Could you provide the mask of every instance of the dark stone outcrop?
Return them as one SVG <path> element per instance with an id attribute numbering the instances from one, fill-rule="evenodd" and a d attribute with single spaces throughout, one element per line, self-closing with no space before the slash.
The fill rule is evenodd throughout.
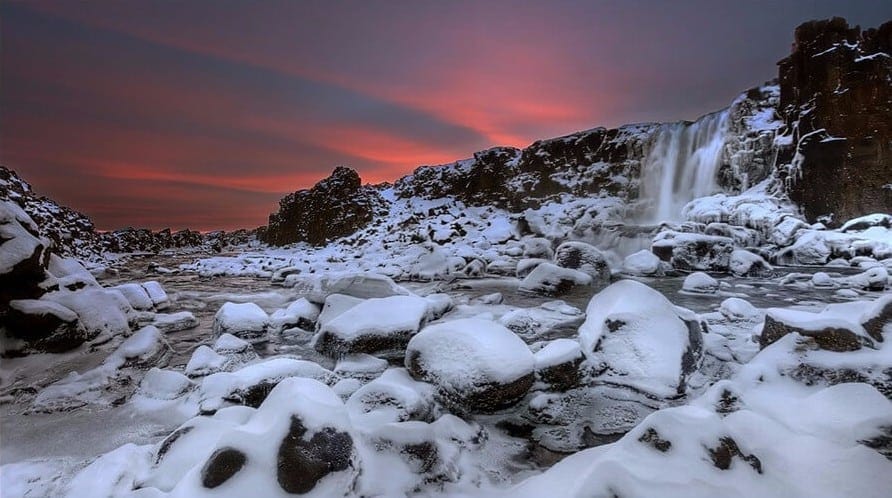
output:
<path id="1" fill-rule="evenodd" d="M 650 445 L 658 451 L 665 453 L 670 449 L 672 445 L 671 441 L 662 439 L 657 431 L 652 427 L 645 430 L 645 432 L 639 437 L 638 441 L 642 443 Z"/>
<path id="2" fill-rule="evenodd" d="M 247 461 L 246 455 L 242 452 L 234 448 L 227 447 L 219 449 L 211 455 L 202 470 L 201 474 L 203 486 L 210 489 L 220 486 L 242 469 Z"/>
<path id="3" fill-rule="evenodd" d="M 876 29 L 861 30 L 858 26 L 850 27 L 843 18 L 806 22 L 796 29 L 793 53 L 778 63 L 781 90 L 780 111 L 797 144 L 798 154 L 787 174 L 790 197 L 801 206 L 810 221 L 829 214 L 835 223 L 874 212 L 892 212 L 892 190 L 887 187 L 892 177 L 892 47 L 892 22 L 888 22 Z"/>
<path id="4" fill-rule="evenodd" d="M 762 349 L 772 344 L 787 334 L 796 333 L 814 340 L 821 349 L 838 352 L 854 351 L 860 349 L 864 344 L 872 346 L 871 340 L 860 336 L 852 330 L 845 328 L 830 326 L 815 330 L 804 329 L 784 322 L 774 317 L 770 313 L 766 315 L 764 325 L 760 337 L 760 345 Z"/>
<path id="5" fill-rule="evenodd" d="M 329 177 L 322 180 L 309 190 L 300 190 L 281 199 L 279 211 L 270 215 L 269 224 L 263 235 L 263 240 L 270 244 L 279 246 L 299 242 L 307 242 L 314 245 L 322 245 L 334 239 L 352 234 L 372 221 L 376 214 L 385 207 L 386 202 L 374 188 L 361 185 L 361 180 L 356 171 L 345 167 L 337 167 Z"/>
<path id="6" fill-rule="evenodd" d="M 326 427 L 316 432 L 309 438 L 304 437 L 308 430 L 297 416 L 293 416 L 290 429 L 283 440 L 278 451 L 277 479 L 279 484 L 287 493 L 304 494 L 312 490 L 320 480 L 332 473 L 346 470 L 351 467 L 354 449 L 352 437 L 347 432 L 340 432 L 330 427 Z"/>
<path id="7" fill-rule="evenodd" d="M 734 439 L 728 436 L 719 439 L 718 445 L 714 448 L 708 448 L 708 451 L 715 467 L 721 470 L 728 470 L 731 466 L 732 462 L 735 457 L 739 458 L 759 474 L 763 473 L 762 465 L 760 459 L 754 455 L 747 455 L 742 452 Z"/>

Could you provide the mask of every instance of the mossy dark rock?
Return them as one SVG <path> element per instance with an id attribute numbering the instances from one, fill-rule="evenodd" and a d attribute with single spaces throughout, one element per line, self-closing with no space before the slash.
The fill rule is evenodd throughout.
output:
<path id="1" fill-rule="evenodd" d="M 861 348 L 869 339 L 860 336 L 852 330 L 845 328 L 830 326 L 816 330 L 806 329 L 789 324 L 767 314 L 760 337 L 760 347 L 764 349 L 786 335 L 794 332 L 814 340 L 821 349 L 838 352 L 855 351 Z"/>

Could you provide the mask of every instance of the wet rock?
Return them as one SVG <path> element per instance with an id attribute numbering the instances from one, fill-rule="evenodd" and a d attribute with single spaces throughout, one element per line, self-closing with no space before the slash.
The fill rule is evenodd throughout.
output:
<path id="1" fill-rule="evenodd" d="M 354 450 L 352 437 L 347 433 L 331 427 L 325 427 L 308 435 L 308 430 L 298 416 L 293 416 L 289 430 L 279 447 L 277 459 L 277 480 L 282 489 L 291 494 L 304 494 L 310 492 L 323 478 L 332 473 L 346 470 L 351 467 L 351 462 Z"/>
<path id="2" fill-rule="evenodd" d="M 221 448 L 214 452 L 208 460 L 201 472 L 202 485 L 206 488 L 213 489 L 223 484 L 243 468 L 247 461 L 246 455 L 240 451 L 234 448 Z"/>
<path id="3" fill-rule="evenodd" d="M 727 436 L 719 439 L 717 447 L 707 449 L 715 467 L 721 470 L 727 470 L 731 468 L 732 462 L 735 457 L 739 458 L 759 474 L 763 472 L 760 459 L 754 455 L 746 455 L 742 452 L 733 438 Z"/>

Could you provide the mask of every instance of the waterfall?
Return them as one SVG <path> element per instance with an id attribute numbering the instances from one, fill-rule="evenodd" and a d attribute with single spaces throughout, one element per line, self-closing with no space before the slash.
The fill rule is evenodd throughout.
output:
<path id="1" fill-rule="evenodd" d="M 717 179 L 727 128 L 728 110 L 704 116 L 694 123 L 682 122 L 662 124 L 645 153 L 642 163 L 639 199 L 643 206 L 640 221 L 652 223 L 669 220 L 680 220 L 682 207 L 694 198 L 710 195 L 720 190 Z"/>

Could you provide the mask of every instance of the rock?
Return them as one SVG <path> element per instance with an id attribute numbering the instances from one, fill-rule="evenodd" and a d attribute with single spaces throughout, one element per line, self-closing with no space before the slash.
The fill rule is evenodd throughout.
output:
<path id="1" fill-rule="evenodd" d="M 201 472 L 202 485 L 206 488 L 213 489 L 223 484 L 243 468 L 247 460 L 246 455 L 237 449 L 227 447 L 216 450 L 209 458 Z"/>
<path id="2" fill-rule="evenodd" d="M 889 273 L 883 266 L 876 266 L 866 270 L 860 274 L 848 277 L 843 280 L 846 284 L 856 288 L 872 291 L 884 291 L 889 281 Z"/>
<path id="3" fill-rule="evenodd" d="M 676 307 L 657 291 L 641 283 L 631 280 L 620 280 L 592 297 L 586 311 L 587 318 L 579 330 L 580 343 L 589 361 L 599 369 L 599 377 L 604 381 L 624 386 L 659 397 L 668 398 L 685 392 L 687 378 L 698 368 L 703 347 L 700 329 L 680 317 Z"/>
<path id="4" fill-rule="evenodd" d="M 337 363 L 334 369 L 334 373 L 341 377 L 358 379 L 364 382 L 368 382 L 380 376 L 388 368 L 388 361 L 368 354 L 361 353 L 343 357 Z"/>
<path id="5" fill-rule="evenodd" d="M 819 314 L 787 309 L 771 308 L 766 311 L 765 321 L 760 336 L 760 347 L 764 349 L 789 333 L 797 333 L 802 336 L 812 338 L 821 349 L 839 352 L 859 350 L 863 346 L 873 347 L 873 342 L 864 329 L 858 324 L 840 318 L 828 317 L 823 317 Z"/>
<path id="6" fill-rule="evenodd" d="M 10 202 L 0 202 L 0 311 L 5 310 L 10 300 L 19 299 L 39 298 L 44 292 L 38 285 L 46 279 L 49 254 L 46 250 L 47 242 L 40 239 L 36 224 L 16 205 Z"/>
<path id="7" fill-rule="evenodd" d="M 635 276 L 660 276 L 664 275 L 664 264 L 653 252 L 646 250 L 641 250 L 626 257 L 623 262 L 621 271 L 625 274 Z"/>
<path id="8" fill-rule="evenodd" d="M 317 320 L 320 314 L 320 310 L 318 306 L 310 302 L 305 298 L 301 298 L 289 304 L 285 309 L 276 310 L 271 316 L 270 321 L 272 329 L 279 332 L 291 328 L 299 328 L 306 331 L 313 331 Z"/>
<path id="9" fill-rule="evenodd" d="M 733 250 L 730 256 L 729 265 L 730 272 L 736 276 L 741 277 L 764 277 L 771 276 L 773 272 L 772 266 L 759 255 L 745 250 Z"/>
<path id="10" fill-rule="evenodd" d="M 761 319 L 761 315 L 760 311 L 748 302 L 742 299 L 733 297 L 722 301 L 719 311 L 726 319 L 733 321 L 753 321 Z"/>
<path id="11" fill-rule="evenodd" d="M 206 345 L 200 345 L 193 353 L 184 370 L 185 375 L 193 378 L 200 377 L 223 371 L 227 365 L 231 363 L 230 359 L 218 353 Z"/>
<path id="12" fill-rule="evenodd" d="M 194 388 L 195 384 L 187 377 L 181 373 L 170 370 L 164 370 L 154 367 L 145 374 L 136 393 L 144 397 L 159 400 L 171 400 L 176 399 L 184 395 Z"/>
<path id="13" fill-rule="evenodd" d="M 580 382 L 581 376 L 579 368 L 584 358 L 578 341 L 569 339 L 557 339 L 547 343 L 543 348 L 534 354 L 536 374 L 539 380 L 549 385 L 551 389 L 558 391 L 565 391 L 577 386 Z"/>
<path id="14" fill-rule="evenodd" d="M 588 274 L 581 271 L 567 268 L 563 268 L 550 263 L 544 263 L 537 266 L 521 283 L 518 289 L 523 292 L 533 293 L 547 295 L 559 295 L 567 292 L 576 286 L 583 286 L 592 284 L 592 277 Z"/>
<path id="15" fill-rule="evenodd" d="M 883 333 L 886 326 L 892 323 L 892 296 L 886 296 L 876 300 L 868 310 L 861 316 L 860 321 L 865 331 L 870 337 L 879 342 L 883 342 L 884 338 Z"/>
<path id="16" fill-rule="evenodd" d="M 346 403 L 351 419 L 359 427 L 372 427 L 392 423 L 410 421 L 431 421 L 434 412 L 433 399 L 433 390 L 431 385 L 413 380 L 405 369 L 389 369 L 378 378 L 370 382 L 353 393 Z"/>
<path id="17" fill-rule="evenodd" d="M 428 304 L 425 299 L 415 296 L 393 296 L 385 298 L 375 298 L 364 300 L 336 317 L 321 324 L 313 346 L 321 353 L 334 357 L 357 353 L 402 352 L 409 340 L 422 326 L 428 315 Z"/>
<path id="18" fill-rule="evenodd" d="M 845 232 L 852 232 L 863 231 L 873 227 L 883 227 L 888 229 L 892 229 L 892 215 L 884 213 L 875 213 L 849 220 L 840 227 L 840 231 Z"/>
<path id="19" fill-rule="evenodd" d="M 387 203 L 372 187 L 363 187 L 359 176 L 354 170 L 337 166 L 330 176 L 317 183 L 313 188 L 292 193 L 280 200 L 278 212 L 270 215 L 269 224 L 262 237 L 263 241 L 273 245 L 280 246 L 297 242 L 306 242 L 313 245 L 323 245 L 329 241 L 352 234 L 372 221 L 377 213 L 383 209 Z"/>
<path id="20" fill-rule="evenodd" d="M 533 382 L 534 357 L 523 341 L 508 329 L 492 321 L 471 318 L 450 321 L 428 326 L 411 339 L 407 347 L 405 365 L 413 378 L 431 383 L 436 386 L 438 398 L 444 403 L 457 409 L 473 412 L 491 412 L 514 405 L 526 394 Z"/>
<path id="21" fill-rule="evenodd" d="M 26 341 L 28 347 L 41 352 L 59 353 L 72 349 L 95 337 L 98 332 L 94 330 L 89 332 L 80 325 L 77 314 L 71 310 L 55 302 L 44 300 L 14 300 L 9 303 L 9 309 L 5 318 L 7 333 L 11 336 Z"/>
<path id="22" fill-rule="evenodd" d="M 479 259 L 474 259 L 472 260 L 460 270 L 468 277 L 475 278 L 481 277 L 485 275 L 487 266 L 485 262 Z"/>
<path id="23" fill-rule="evenodd" d="M 312 302 L 318 304 L 324 303 L 329 295 L 336 294 L 345 295 L 362 299 L 387 297 L 401 295 L 413 295 L 410 291 L 395 283 L 390 277 L 370 272 L 363 272 L 320 277 L 314 284 L 313 290 L 308 294 L 307 299 Z"/>
<path id="24" fill-rule="evenodd" d="M 518 261 L 516 267 L 515 274 L 518 278 L 522 279 L 529 275 L 537 266 L 543 263 L 550 262 L 550 260 L 539 258 L 530 258 L 528 259 L 522 259 Z"/>
<path id="25" fill-rule="evenodd" d="M 892 196 L 884 186 L 889 183 L 888 165 L 892 156 L 892 87 L 887 83 L 892 75 L 892 59 L 887 54 L 892 53 L 892 23 L 887 22 L 878 28 L 863 31 L 858 27 L 850 27 L 842 17 L 826 20 L 805 22 L 796 29 L 793 53 L 778 63 L 781 92 L 780 109 L 787 126 L 800 139 L 796 145 L 796 156 L 787 175 L 788 189 L 791 199 L 800 205 L 809 220 L 815 220 L 824 215 L 832 215 L 835 220 L 845 220 L 872 213 L 892 213 Z"/>
<path id="26" fill-rule="evenodd" d="M 670 231 L 659 232 L 651 247 L 652 252 L 663 261 L 670 263 L 672 267 L 683 270 L 696 271 L 727 271 L 730 264 L 730 256 L 734 249 L 732 240 L 726 237 L 712 236 L 693 233 Z"/>
<path id="27" fill-rule="evenodd" d="M 161 285 L 161 284 L 156 281 L 148 281 L 141 284 L 144 289 L 152 301 L 154 306 L 158 310 L 163 310 L 170 306 L 170 302 L 169 297 Z"/>
<path id="28" fill-rule="evenodd" d="M 556 248 L 554 258 L 555 264 L 563 268 L 575 269 L 583 272 L 591 276 L 594 281 L 609 281 L 610 277 L 610 268 L 604 255 L 595 247 L 587 243 L 574 241 L 569 241 L 561 244 Z"/>
<path id="29" fill-rule="evenodd" d="M 216 338 L 226 333 L 250 341 L 261 341 L 266 340 L 266 336 L 269 325 L 269 316 L 257 305 L 253 303 L 236 303 L 226 302 L 215 315 L 213 325 L 213 331 Z"/>
<path id="30" fill-rule="evenodd" d="M 216 352 L 223 354 L 239 354 L 253 351 L 252 345 L 248 342 L 228 333 L 224 333 L 217 338 L 212 348 Z"/>
<path id="31" fill-rule="evenodd" d="M 337 294 L 331 294 L 326 299 L 320 314 L 317 319 L 317 329 L 331 321 L 350 309 L 363 302 L 363 299 L 345 295 Z"/>
<path id="32" fill-rule="evenodd" d="M 504 297 L 501 293 L 497 292 L 495 293 L 487 294 L 483 295 L 473 298 L 470 302 L 474 304 L 491 305 L 495 305 L 502 304 L 504 300 Z"/>
<path id="33" fill-rule="evenodd" d="M 559 300 L 548 302 L 533 308 L 522 308 L 510 311 L 500 317 L 499 322 L 510 330 L 528 341 L 537 340 L 563 334 L 569 335 L 575 332 L 585 319 L 584 312 Z"/>
<path id="34" fill-rule="evenodd" d="M 75 312 L 81 325 L 85 329 L 87 337 L 94 338 L 99 336 L 108 337 L 129 334 L 131 330 L 128 315 L 133 313 L 132 308 L 123 296 L 118 292 L 106 289 L 85 288 L 77 291 L 58 291 L 46 295 L 43 299 L 57 303 Z"/>
<path id="35" fill-rule="evenodd" d="M 291 427 L 279 447 L 277 463 L 277 480 L 282 489 L 291 494 L 304 494 L 312 491 L 320 480 L 330 474 L 347 470 L 351 467 L 354 449 L 352 437 L 346 432 L 342 432 L 330 427 L 325 427 L 311 433 L 300 418 L 292 416 Z"/>
<path id="36" fill-rule="evenodd" d="M 693 272 L 684 279 L 682 290 L 687 292 L 699 294 L 715 294 L 719 289 L 719 282 L 704 272 Z"/>
<path id="37" fill-rule="evenodd" d="M 183 311 L 169 314 L 163 313 L 155 313 L 152 324 L 165 333 L 171 333 L 194 328 L 199 325 L 199 321 L 190 311 Z"/>
<path id="38" fill-rule="evenodd" d="M 261 405 L 275 386 L 285 379 L 292 378 L 312 379 L 332 386 L 338 379 L 336 375 L 314 362 L 290 358 L 278 357 L 245 366 L 236 371 L 214 373 L 203 378 L 199 388 L 199 400 L 201 413 L 212 413 L 229 404 L 236 404 L 257 407 Z"/>
<path id="39" fill-rule="evenodd" d="M 121 292 L 133 308 L 137 310 L 145 311 L 154 309 L 154 303 L 144 287 L 137 283 L 125 283 L 112 288 Z"/>
<path id="40" fill-rule="evenodd" d="M 540 238 L 530 238 L 523 240 L 523 257 L 550 260 L 555 256 L 551 246 L 551 241 L 545 238 L 538 237 Z"/>

